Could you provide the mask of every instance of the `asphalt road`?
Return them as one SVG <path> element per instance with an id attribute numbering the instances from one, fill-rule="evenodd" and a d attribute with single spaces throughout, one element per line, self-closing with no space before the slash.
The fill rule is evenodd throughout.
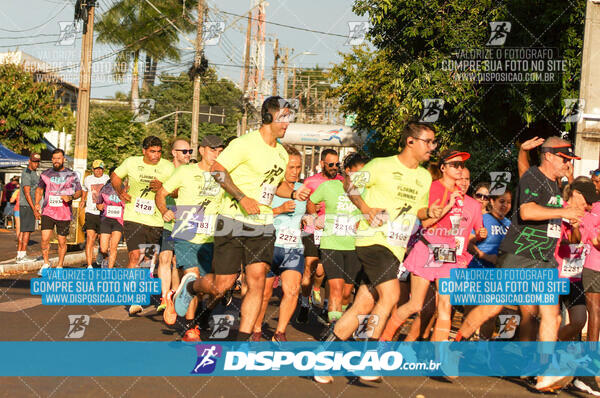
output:
<path id="1" fill-rule="evenodd" d="M 180 397 L 315 397 L 419 397 L 514 397 L 541 396 L 522 380 L 485 377 L 462 377 L 452 383 L 427 377 L 388 377 L 381 383 L 363 384 L 352 378 L 336 378 L 333 384 L 320 386 L 309 378 L 293 377 L 231 377 L 192 376 L 188 377 L 0 377 L 0 397 L 145 397 L 149 396 Z M 90 315 L 90 322 L 81 341 L 173 341 L 181 338 L 177 328 L 168 327 L 163 323 L 161 315 L 155 312 L 154 306 L 147 307 L 141 316 L 130 318 L 123 307 L 89 306 L 43 306 L 38 296 L 30 296 L 29 291 L 29 281 L 35 274 L 10 275 L 0 279 L 0 341 L 66 341 L 65 336 L 69 328 L 68 315 Z M 310 325 L 290 325 L 287 335 L 290 340 L 312 340 L 317 338 L 322 326 L 313 314 Z M 269 306 L 264 334 L 269 339 L 276 325 L 279 297 L 274 297 Z M 557 396 L 566 397 L 582 397 L 588 395 L 574 391 L 561 391 Z M 240 302 L 239 297 L 235 297 L 233 303 L 225 310 L 236 315 Z M 125 262 L 125 253 L 120 253 L 119 263 Z M 82 362 L 94 360 L 82 354 Z M 128 358 L 115 358 L 115 361 L 122 361 Z M 5 357 L 4 361 L 12 360 Z"/>

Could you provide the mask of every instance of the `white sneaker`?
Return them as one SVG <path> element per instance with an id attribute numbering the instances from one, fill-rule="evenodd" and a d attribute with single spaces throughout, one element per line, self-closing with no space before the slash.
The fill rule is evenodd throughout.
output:
<path id="1" fill-rule="evenodd" d="M 540 391 L 548 391 L 553 392 L 553 391 L 561 389 L 565 387 L 573 380 L 573 376 L 537 376 L 537 383 L 534 388 Z"/>
<path id="2" fill-rule="evenodd" d="M 382 376 L 376 375 L 374 376 L 360 376 L 359 379 L 364 382 L 378 382 L 376 383 L 382 382 Z"/>
<path id="3" fill-rule="evenodd" d="M 315 374 L 314 379 L 317 383 L 324 384 L 328 384 L 333 383 L 333 377 L 328 375 L 322 376 L 316 376 Z"/>
<path id="4" fill-rule="evenodd" d="M 88 269 L 92 269 L 95 268 L 91 265 L 88 265 L 87 268 Z"/>
<path id="5" fill-rule="evenodd" d="M 143 307 L 139 305 L 131 305 L 129 308 L 129 315 L 132 316 L 143 311 Z"/>
<path id="6" fill-rule="evenodd" d="M 42 271 L 46 269 L 49 269 L 50 267 L 50 265 L 48 264 L 43 264 L 43 265 L 38 272 L 38 276 L 42 276 Z"/>

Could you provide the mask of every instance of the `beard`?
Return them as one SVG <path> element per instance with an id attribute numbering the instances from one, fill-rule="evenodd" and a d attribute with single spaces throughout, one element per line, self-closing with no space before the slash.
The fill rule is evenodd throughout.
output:
<path id="1" fill-rule="evenodd" d="M 330 179 L 332 179 L 336 177 L 338 173 L 339 172 L 335 169 L 329 169 L 329 171 L 326 167 L 323 171 L 324 175 Z"/>
<path id="2" fill-rule="evenodd" d="M 64 163 L 60 163 L 62 164 L 53 164 L 53 167 L 54 171 L 60 171 L 63 167 Z"/>

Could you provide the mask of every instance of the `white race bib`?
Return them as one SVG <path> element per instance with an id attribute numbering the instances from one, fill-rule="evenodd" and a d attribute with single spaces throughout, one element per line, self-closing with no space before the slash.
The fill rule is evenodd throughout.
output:
<path id="1" fill-rule="evenodd" d="M 561 226 L 558 224 L 548 224 L 547 231 L 547 236 L 550 238 L 560 238 L 561 232 Z"/>
<path id="2" fill-rule="evenodd" d="M 106 216 L 110 218 L 121 218 L 122 214 L 122 208 L 123 207 L 119 206 L 110 205 L 106 207 Z"/>
<path id="3" fill-rule="evenodd" d="M 49 198 L 48 205 L 51 207 L 62 207 L 63 205 L 63 201 L 61 197 L 62 196 L 54 195 L 50 195 Z"/>
<path id="4" fill-rule="evenodd" d="M 318 246 L 320 245 L 320 241 L 322 234 L 322 230 L 316 229 L 314 231 L 314 243 L 317 247 Z"/>
<path id="5" fill-rule="evenodd" d="M 213 235 L 214 233 L 215 219 L 215 215 L 205 215 L 202 220 L 198 221 L 197 226 L 196 234 Z"/>
<path id="6" fill-rule="evenodd" d="M 301 231 L 300 229 L 295 229 L 286 227 L 282 227 L 277 231 L 276 242 L 277 245 L 290 246 L 297 246 L 300 241 Z"/>
<path id="7" fill-rule="evenodd" d="M 141 198 L 136 198 L 135 205 L 135 211 L 140 214 L 151 215 L 153 215 L 155 211 L 155 204 L 154 200 L 145 199 Z"/>
<path id="8" fill-rule="evenodd" d="M 410 237 L 411 237 L 414 223 L 416 217 L 412 215 L 405 215 L 399 217 L 394 221 L 388 223 L 387 242 L 391 245 L 397 247 L 407 247 Z"/>
<path id="9" fill-rule="evenodd" d="M 356 233 L 356 222 L 353 217 L 349 216 L 338 216 L 334 218 L 333 229 L 333 235 L 338 236 L 354 236 Z"/>
<path id="10" fill-rule="evenodd" d="M 259 201 L 258 202 L 263 205 L 270 206 L 275 195 L 277 187 L 276 185 L 267 184 L 263 184 L 261 188 L 261 192 Z"/>
<path id="11" fill-rule="evenodd" d="M 586 246 L 584 246 L 580 257 L 570 258 L 564 258 L 561 267 L 561 277 L 576 278 L 581 278 L 583 267 L 588 249 Z M 570 244 L 570 253 L 577 253 L 578 249 L 581 250 L 580 244 Z"/>

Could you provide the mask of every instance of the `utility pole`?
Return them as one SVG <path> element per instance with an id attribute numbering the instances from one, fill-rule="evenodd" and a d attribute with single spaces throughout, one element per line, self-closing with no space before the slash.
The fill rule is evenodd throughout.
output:
<path id="1" fill-rule="evenodd" d="M 248 108 L 248 84 L 250 63 L 250 43 L 252 22 L 252 16 L 253 8 L 248 13 L 248 22 L 246 36 L 246 43 L 244 63 L 243 80 L 243 99 L 244 113 L 242 119 L 241 126 L 241 130 L 240 134 L 242 135 L 246 133 L 247 126 Z"/>
<path id="2" fill-rule="evenodd" d="M 275 40 L 274 53 L 273 75 L 273 80 L 272 95 L 274 96 L 278 94 L 277 92 L 277 88 L 278 60 L 280 58 L 278 44 L 278 39 Z"/>
<path id="3" fill-rule="evenodd" d="M 175 139 L 177 137 L 178 123 L 178 109 L 176 109 L 174 125 L 174 134 L 173 138 Z"/>
<path id="4" fill-rule="evenodd" d="M 285 54 L 283 60 L 283 65 L 284 63 L 283 70 L 284 75 L 283 80 L 283 97 L 288 100 L 288 72 L 289 52 L 289 48 L 285 48 Z"/>
<path id="5" fill-rule="evenodd" d="M 75 20 L 83 20 L 83 26 L 82 49 L 81 53 L 79 89 L 77 104 L 76 134 L 75 141 L 73 170 L 81 172 L 80 177 L 82 180 L 87 166 L 88 123 L 89 119 L 89 111 L 91 80 L 91 70 L 92 60 L 93 38 L 94 14 L 96 0 L 78 0 L 75 7 Z"/>
<path id="6" fill-rule="evenodd" d="M 580 118 L 577 124 L 575 143 L 575 153 L 583 159 L 575 162 L 575 175 L 586 175 L 600 166 L 600 99 L 597 88 L 600 81 L 600 71 L 597 66 L 597 55 L 600 48 L 600 4 L 593 0 L 587 0 L 583 44 L 580 88 L 578 97 L 584 101 L 582 109 L 580 108 Z"/>
<path id="7" fill-rule="evenodd" d="M 205 5 L 205 0 L 198 0 L 198 6 L 197 10 L 198 16 L 198 20 L 196 42 L 196 50 L 194 62 L 193 98 L 191 135 L 191 147 L 193 151 L 192 156 L 193 159 L 197 159 L 198 141 L 199 116 L 200 98 L 200 92 L 201 76 L 200 71 L 203 55 L 203 25 Z"/>

